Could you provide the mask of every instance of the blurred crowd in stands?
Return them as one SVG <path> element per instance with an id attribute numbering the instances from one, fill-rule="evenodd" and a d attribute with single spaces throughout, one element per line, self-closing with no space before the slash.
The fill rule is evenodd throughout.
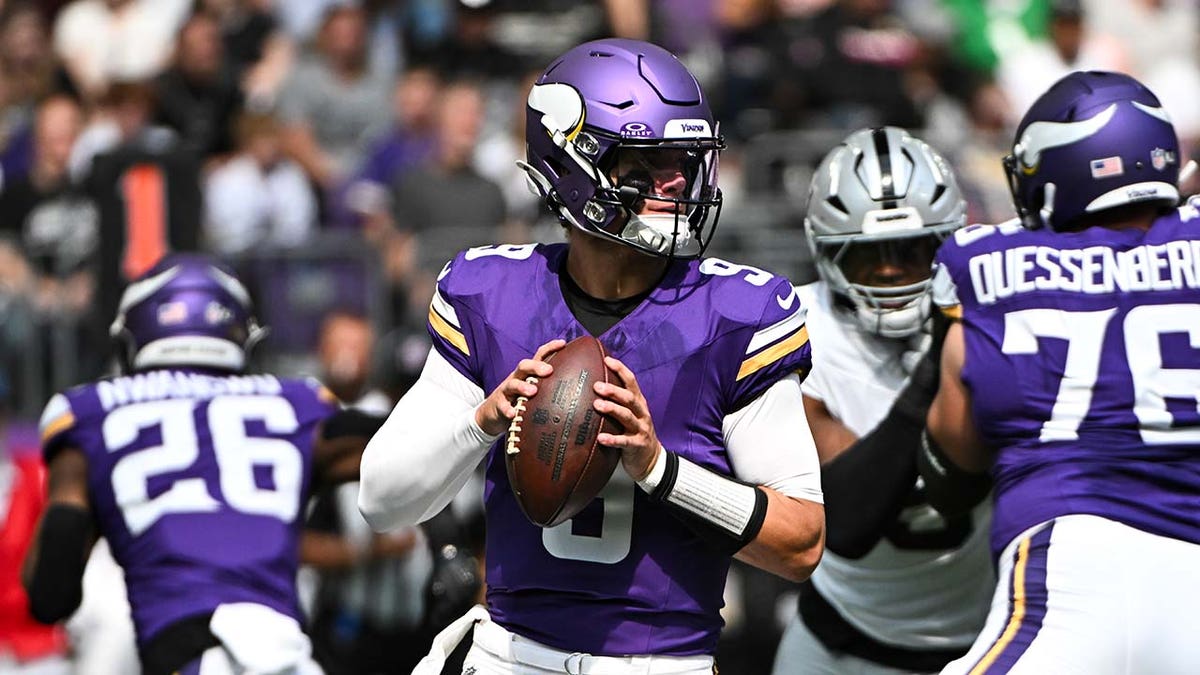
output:
<path id="1" fill-rule="evenodd" d="M 1158 93 L 1189 150 L 1200 141 L 1200 9 L 1194 0 L 216 0 L 0 0 L 0 375 L 16 418 L 30 420 L 53 391 L 104 373 L 108 366 L 108 325 L 124 282 L 151 266 L 165 250 L 207 249 L 231 260 L 254 289 L 261 317 L 274 331 L 262 354 L 277 372 L 343 377 L 343 399 L 386 410 L 422 363 L 424 317 L 436 272 L 457 250 L 482 243 L 551 241 L 562 237 L 512 164 L 524 155 L 525 92 L 552 56 L 585 39 L 613 35 L 651 39 L 676 53 L 701 80 L 728 140 L 719 182 L 727 197 L 712 252 L 807 281 L 809 253 L 800 227 L 811 167 L 846 130 L 888 123 L 914 129 L 949 156 L 964 185 L 972 221 L 1001 221 L 1014 215 L 1001 166 L 1020 112 L 1053 81 L 1075 69 L 1108 69 L 1133 73 Z M 324 567 L 342 571 L 339 602 L 322 586 L 318 615 L 334 638 L 347 630 L 343 604 L 380 621 L 382 635 L 415 630 L 420 606 L 369 603 L 362 575 L 383 574 L 399 589 L 428 562 L 409 558 L 420 532 L 374 539 L 354 517 L 352 495 L 332 495 L 319 512 L 319 530 L 343 532 L 357 547 L 349 558 L 325 549 Z M 729 672 L 765 672 L 778 634 L 740 629 L 774 622 L 793 606 L 750 575 L 732 583 L 733 592 L 764 600 L 730 605 L 730 636 L 745 647 L 721 666 Z M 404 561 L 391 571 L 349 571 L 362 555 Z"/>
<path id="2" fill-rule="evenodd" d="M 120 287 L 167 248 L 204 248 L 248 266 L 266 313 L 302 326 L 277 325 L 279 357 L 312 368 L 318 319 L 334 307 L 366 314 L 382 331 L 419 329 L 435 272 L 459 248 L 498 241 L 521 242 L 559 237 L 512 164 L 523 155 L 524 90 L 550 57 L 574 42 L 611 34 L 650 38 L 681 56 L 711 95 L 730 147 L 723 157 L 721 184 L 727 199 L 715 253 L 741 255 L 766 267 L 803 278 L 807 253 L 798 228 L 810 166 L 845 130 L 875 123 L 915 128 L 949 154 L 966 181 L 974 221 L 1002 220 L 1011 212 L 999 163 L 1019 111 L 1055 79 L 1075 68 L 1131 71 L 1159 93 L 1189 148 L 1200 134 L 1197 5 L 1189 0 L 290 0 L 3 0 L 0 4 L 0 347 L 0 368 L 12 383 L 19 412 L 37 411 L 48 391 L 103 372 L 107 322 Z"/>

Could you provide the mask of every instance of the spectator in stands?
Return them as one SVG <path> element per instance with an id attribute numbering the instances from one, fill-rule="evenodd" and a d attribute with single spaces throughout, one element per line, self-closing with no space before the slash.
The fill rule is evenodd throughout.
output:
<path id="1" fill-rule="evenodd" d="M 25 109 L 30 116 L 38 101 L 49 95 L 56 85 L 56 67 L 53 53 L 50 48 L 47 27 L 41 13 L 35 5 L 27 0 L 5 3 L 0 16 L 0 65 L 4 69 L 9 101 Z"/>
<path id="2" fill-rule="evenodd" d="M 1007 153 L 1012 135 L 1007 123 L 1011 116 L 1008 101 L 996 83 L 987 79 L 981 79 L 967 88 L 969 126 L 948 150 L 958 174 L 959 184 L 966 200 L 968 211 L 968 223 L 998 223 L 1011 219 L 1016 215 L 1003 166 L 997 159 Z"/>
<path id="3" fill-rule="evenodd" d="M 481 139 L 474 154 L 473 166 L 480 175 L 501 187 L 506 206 L 505 229 L 495 240 L 513 243 L 521 243 L 535 240 L 539 241 L 558 240 L 562 238 L 562 229 L 558 222 L 545 217 L 546 211 L 537 195 L 530 190 L 524 172 L 513 171 L 514 161 L 526 159 L 525 129 L 527 113 L 526 94 L 541 74 L 540 70 L 528 72 L 506 103 L 511 107 L 512 115 L 509 124 L 498 132 Z M 540 219 L 548 226 L 535 238 L 533 227 Z"/>
<path id="4" fill-rule="evenodd" d="M 421 528 L 414 526 L 383 534 L 373 533 L 357 509 L 358 483 L 348 483 L 318 497 L 307 525 L 301 548 L 302 561 L 321 572 L 311 625 L 315 656 L 329 675 L 369 675 L 375 673 L 409 672 L 423 654 L 432 635 L 424 629 L 425 590 L 434 564 Z M 389 412 L 394 401 L 369 385 L 375 340 L 374 330 L 364 316 L 334 312 L 323 321 L 318 350 L 322 381 L 348 407 L 383 416 Z"/>
<path id="5" fill-rule="evenodd" d="M 338 5 L 327 10 L 319 33 L 317 58 L 298 64 L 281 93 L 280 110 L 285 126 L 285 148 L 316 184 L 327 190 L 335 189 L 361 163 L 368 139 L 376 138 L 388 119 L 378 113 L 388 109 L 392 90 L 391 79 L 372 74 L 367 66 L 365 43 L 365 17 L 362 9 L 352 5 Z"/>
<path id="6" fill-rule="evenodd" d="M 82 114 L 76 102 L 62 94 L 46 99 L 38 108 L 35 120 L 32 167 L 28 175 L 8 178 L 0 189 L 0 231 L 17 244 L 22 254 L 33 266 L 36 285 L 32 301 L 40 314 L 78 316 L 90 307 L 93 295 L 94 277 L 87 265 L 96 251 L 98 226 L 96 209 L 93 203 L 71 183 L 68 167 L 72 149 L 82 127 Z"/>
<path id="7" fill-rule="evenodd" d="M 168 63 L 175 35 L 189 3 L 183 0 L 77 0 L 63 9 L 56 20 L 53 39 L 55 51 L 61 59 L 76 89 L 91 101 L 99 98 L 111 82 L 121 80 L 143 80 L 153 77 Z"/>
<path id="8" fill-rule="evenodd" d="M 436 109 L 436 151 L 426 162 L 402 173 L 390 190 L 391 220 L 395 225 L 384 230 L 381 249 L 385 274 L 388 280 L 393 314 L 401 324 L 411 320 L 420 325 L 432 294 L 434 277 L 442 263 L 462 247 L 492 243 L 505 219 L 506 207 L 501 189 L 493 182 L 481 176 L 473 166 L 484 117 L 484 100 L 478 85 L 472 82 L 460 81 L 446 85 L 439 97 Z"/>
<path id="9" fill-rule="evenodd" d="M 198 0 L 197 6 L 217 19 L 220 25 L 225 54 L 232 77 L 240 86 L 245 97 L 256 106 L 267 107 L 272 105 L 291 67 L 294 56 L 293 42 L 280 28 L 273 13 L 270 0 Z"/>
<path id="10" fill-rule="evenodd" d="M 1128 58 L 1120 43 L 1108 37 L 1089 30 L 1085 8 L 1081 0 L 1048 0 L 1048 37 L 1031 39 L 1012 48 L 1000 50 L 995 78 L 1009 100 L 1012 116 L 1008 121 L 1013 127 L 1020 121 L 1020 117 L 1050 86 L 1069 73 L 1078 70 L 1097 70 L 1128 72 Z"/>
<path id="11" fill-rule="evenodd" d="M 417 264 L 432 273 L 457 250 L 467 246 L 491 243 L 505 216 L 505 202 L 499 186 L 477 173 L 472 164 L 480 139 L 485 110 L 483 96 L 478 85 L 468 80 L 448 84 L 440 96 L 437 108 L 436 153 L 428 162 L 402 174 L 393 191 L 394 219 L 399 231 L 415 234 L 421 240 Z"/>
<path id="12" fill-rule="evenodd" d="M 518 79 L 527 67 L 520 57 L 496 39 L 495 28 L 499 10 L 496 2 L 458 1 L 452 3 L 454 7 L 452 30 L 435 48 L 419 54 L 420 58 L 439 65 L 442 70 L 452 78 L 477 78 L 489 81 L 502 79 L 513 80 Z"/>
<path id="13" fill-rule="evenodd" d="M 34 537 L 38 520 L 46 502 L 46 472 L 37 453 L 14 457 L 5 446 L 6 427 L 9 398 L 8 383 L 0 377 L 0 672 L 10 675 L 70 675 L 73 671 L 67 657 L 67 643 L 65 634 L 60 626 L 47 626 L 35 621 L 30 612 L 28 597 L 20 581 L 21 564 Z"/>
<path id="14" fill-rule="evenodd" d="M 307 242 L 315 232 L 317 224 L 316 200 L 311 187 L 299 166 L 283 156 L 280 145 L 280 129 L 278 121 L 270 114 L 246 112 L 236 122 L 238 152 L 232 159 L 212 171 L 205 184 L 205 238 L 208 249 L 223 255 L 242 254 L 263 246 L 275 248 L 299 246 Z"/>
<path id="15" fill-rule="evenodd" d="M 852 128 L 887 124 L 909 128 L 922 127 L 924 119 L 914 99 L 907 76 L 919 63 L 923 47 L 917 37 L 892 9 L 892 0 L 841 0 L 810 18 L 795 18 L 785 27 L 789 34 L 781 46 L 783 50 L 777 57 L 783 65 L 784 75 L 779 78 L 780 89 L 777 96 L 784 122 L 796 124 L 818 114 L 818 123 L 839 128 Z"/>
<path id="16" fill-rule="evenodd" d="M 156 79 L 157 121 L 179 133 L 182 146 L 202 159 L 228 154 L 233 150 L 232 125 L 243 103 L 241 93 L 225 62 L 224 49 L 217 19 L 206 13 L 198 12 L 190 16 L 180 31 L 172 66 Z"/>
<path id="17" fill-rule="evenodd" d="M 403 172 L 427 162 L 433 156 L 436 146 L 435 134 L 437 103 L 442 84 L 441 76 L 430 66 L 417 66 L 407 70 L 398 80 L 392 100 L 393 127 L 384 135 L 371 143 L 363 165 L 347 188 L 344 200 L 348 214 L 344 219 L 351 223 L 361 221 L 369 237 L 373 239 L 390 220 L 390 187 L 398 181 Z"/>

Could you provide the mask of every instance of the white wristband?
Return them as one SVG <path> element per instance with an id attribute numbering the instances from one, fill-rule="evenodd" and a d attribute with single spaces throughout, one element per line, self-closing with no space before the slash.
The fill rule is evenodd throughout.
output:
<path id="1" fill-rule="evenodd" d="M 648 494 L 652 493 L 660 483 L 665 473 L 667 461 L 664 456 L 666 451 L 660 444 L 652 465 L 650 472 L 641 480 L 636 483 Z"/>
<path id="2" fill-rule="evenodd" d="M 765 516 L 766 504 L 765 494 L 755 487 L 707 469 L 660 447 L 659 454 L 649 475 L 638 483 L 655 500 L 663 502 L 697 517 L 718 528 L 743 544 L 757 534 Z"/>

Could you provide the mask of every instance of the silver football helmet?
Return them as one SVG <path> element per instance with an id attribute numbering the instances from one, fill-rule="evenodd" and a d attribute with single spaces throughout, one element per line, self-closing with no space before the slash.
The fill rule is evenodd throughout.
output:
<path id="1" fill-rule="evenodd" d="M 805 227 L 819 274 L 835 294 L 845 297 L 854 307 L 856 318 L 865 331 L 887 338 L 906 338 L 920 331 L 930 312 L 929 292 L 932 261 L 938 247 L 948 234 L 965 224 L 966 205 L 948 162 L 928 145 L 899 128 L 883 127 L 857 130 L 826 155 L 812 178 Z"/>

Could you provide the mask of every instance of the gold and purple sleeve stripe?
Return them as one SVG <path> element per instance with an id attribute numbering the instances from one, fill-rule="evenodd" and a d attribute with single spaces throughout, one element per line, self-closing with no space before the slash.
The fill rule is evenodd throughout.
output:
<path id="1" fill-rule="evenodd" d="M 76 419 L 69 401 L 62 393 L 54 395 L 46 404 L 39 421 L 39 433 L 41 442 L 44 447 L 52 439 L 75 425 Z"/>
<path id="2" fill-rule="evenodd" d="M 1047 611 L 1047 563 L 1053 527 L 1052 522 L 1020 542 L 1014 555 L 1014 562 L 1011 577 L 1008 619 L 1002 632 L 992 646 L 969 672 L 969 675 L 984 675 L 1009 672 L 1034 641 L 1042 626 Z"/>
<path id="3" fill-rule="evenodd" d="M 46 444 L 51 439 L 67 429 L 71 428 L 75 423 L 75 419 L 73 413 L 68 411 L 44 425 L 40 435 L 42 444 Z"/>
<path id="4" fill-rule="evenodd" d="M 944 316 L 950 319 L 957 320 L 961 320 L 962 316 L 962 309 L 961 305 L 952 305 L 954 306 L 940 307 L 939 309 Z"/>
<path id="5" fill-rule="evenodd" d="M 470 355 L 470 351 L 465 337 L 461 329 L 457 314 L 451 305 L 444 299 L 439 291 L 436 289 L 430 305 L 428 320 L 433 331 L 465 355 Z"/>
<path id="6" fill-rule="evenodd" d="M 736 379 L 739 381 L 801 348 L 808 343 L 808 331 L 805 323 L 806 312 L 803 308 L 783 320 L 756 332 L 752 337 L 746 350 L 746 357 L 741 364 Z"/>

